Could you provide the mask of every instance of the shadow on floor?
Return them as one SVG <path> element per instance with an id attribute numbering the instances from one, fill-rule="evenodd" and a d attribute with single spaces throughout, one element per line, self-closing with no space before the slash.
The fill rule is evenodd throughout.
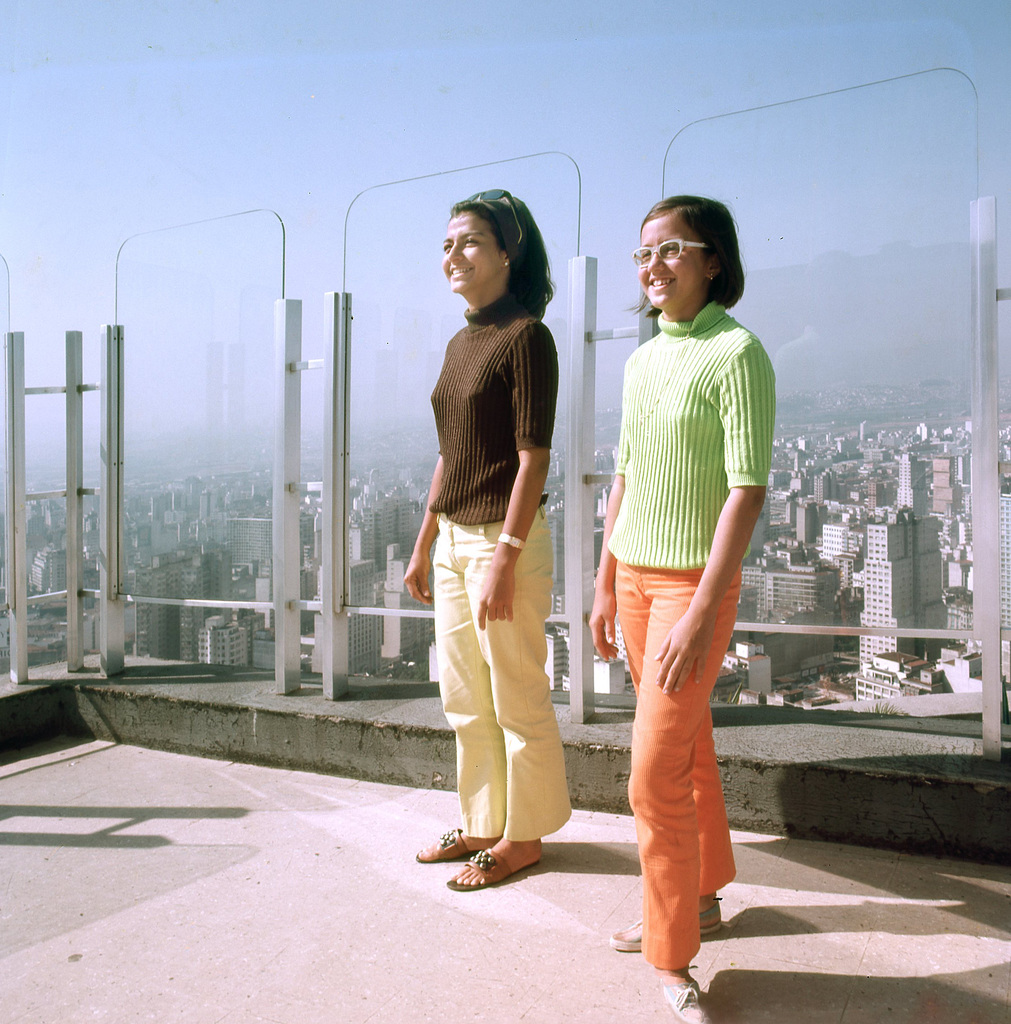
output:
<path id="1" fill-rule="evenodd" d="M 898 935 L 935 934 L 936 922 L 928 918 L 942 911 L 974 922 L 973 932 L 1004 940 L 1011 937 L 1011 895 L 1000 891 L 1007 878 L 1007 870 L 997 865 L 969 864 L 951 859 L 915 860 L 915 871 L 909 859 L 890 851 L 861 851 L 859 856 L 840 857 L 834 844 L 781 839 L 756 843 L 741 842 L 735 845 L 791 863 L 780 872 L 785 883 L 832 894 L 853 893 L 853 883 L 867 891 L 863 902 L 873 905 L 876 918 L 885 912 L 886 918 L 875 930 Z M 744 935 L 789 935 L 830 931 L 855 933 L 865 930 L 868 914 L 859 901 L 844 905 L 780 908 L 751 907 L 748 911 Z M 996 895 L 990 900 L 980 900 L 980 889 L 992 883 Z M 891 870 L 891 863 L 901 859 L 911 866 L 906 870 Z M 739 874 L 737 881 L 754 884 L 746 869 Z M 890 896 L 896 900 L 894 908 L 885 907 Z M 846 879 L 848 884 L 832 884 L 833 879 Z"/>
<path id="2" fill-rule="evenodd" d="M 860 977 L 789 970 L 785 962 L 783 971 L 739 969 L 719 971 L 710 981 L 706 1006 L 713 1019 L 725 1024 L 782 1024 L 786 1021 L 808 1024 L 878 1024 L 883 1021 L 898 1024 L 1006 1024 L 1009 1011 L 1002 998 L 965 990 L 996 988 L 985 968 L 963 973 L 939 974 L 928 977 Z"/>

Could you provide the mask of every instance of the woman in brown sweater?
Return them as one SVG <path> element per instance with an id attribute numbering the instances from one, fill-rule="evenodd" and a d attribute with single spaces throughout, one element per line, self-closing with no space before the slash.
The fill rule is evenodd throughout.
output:
<path id="1" fill-rule="evenodd" d="M 471 858 L 447 884 L 460 892 L 493 886 L 541 859 L 541 837 L 559 829 L 571 816 L 562 749 L 545 670 L 547 649 L 544 624 L 551 607 L 552 545 L 543 507 L 558 384 L 557 356 L 552 336 L 540 320 L 554 292 L 543 239 L 526 206 L 503 190 L 490 190 L 453 205 L 444 245 L 443 268 L 452 290 L 467 301 L 466 325 L 448 344 L 443 369 L 431 397 L 441 446 L 426 512 L 404 582 L 414 598 L 434 605 L 440 688 L 446 716 L 456 733 L 458 786 L 463 824 L 417 854 L 418 862 L 429 863 Z M 434 567 L 434 589 L 429 587 L 429 573 Z"/>

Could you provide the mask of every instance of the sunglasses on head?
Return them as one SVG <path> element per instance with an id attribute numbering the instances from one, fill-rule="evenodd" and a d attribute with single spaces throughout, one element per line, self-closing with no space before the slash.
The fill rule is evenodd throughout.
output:
<path id="1" fill-rule="evenodd" d="M 516 259 L 522 251 L 524 240 L 523 229 L 518 217 L 514 203 L 514 198 L 508 191 L 500 189 L 493 189 L 479 192 L 469 197 L 466 201 L 490 204 L 500 204 L 506 207 L 512 215 L 512 223 L 498 215 L 499 206 L 490 205 L 490 211 L 495 215 L 495 219 L 502 233 L 507 252 L 511 258 Z"/>

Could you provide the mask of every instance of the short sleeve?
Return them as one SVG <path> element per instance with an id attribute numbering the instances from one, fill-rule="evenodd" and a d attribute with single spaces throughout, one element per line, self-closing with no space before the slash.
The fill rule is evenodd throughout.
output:
<path id="1" fill-rule="evenodd" d="M 752 338 L 729 361 L 720 378 L 719 398 L 721 418 L 724 430 L 724 456 L 728 487 L 767 486 L 770 468 L 776 408 L 774 371 L 769 357 L 757 339 Z"/>
<path id="2" fill-rule="evenodd" d="M 630 414 L 631 405 L 630 396 L 630 380 L 633 376 L 632 367 L 639 350 L 626 361 L 624 370 L 619 441 L 614 474 L 624 476 L 630 455 L 629 433 L 627 425 L 627 419 Z"/>
<path id="3" fill-rule="evenodd" d="M 556 407 L 558 384 L 558 365 L 556 348 L 551 333 L 542 322 L 531 320 L 528 326 L 517 335 L 507 361 L 507 370 L 511 377 L 512 413 L 516 450 L 551 446 Z"/>

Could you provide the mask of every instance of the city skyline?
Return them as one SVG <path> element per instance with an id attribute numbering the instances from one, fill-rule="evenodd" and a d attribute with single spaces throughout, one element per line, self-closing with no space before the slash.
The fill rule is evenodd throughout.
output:
<path id="1" fill-rule="evenodd" d="M 323 294 L 346 287 L 355 297 L 358 384 L 370 399 L 395 369 L 400 407 L 421 416 L 441 349 L 463 316 L 441 277 L 439 248 L 450 203 L 493 182 L 527 198 L 545 233 L 560 292 L 547 317 L 556 326 L 565 320 L 567 260 L 577 252 L 599 260 L 599 326 L 625 326 L 637 293 L 630 253 L 640 219 L 662 190 L 700 191 L 727 199 L 738 218 L 750 279 L 738 316 L 767 343 L 785 387 L 816 385 L 820 374 L 858 382 L 871 371 L 899 383 L 912 362 L 926 375 L 948 372 L 952 341 L 968 333 L 968 201 L 978 194 L 1011 195 L 1011 143 L 1000 119 L 1011 81 L 999 42 L 1011 31 L 1007 6 L 996 1 L 890 0 L 883 4 L 732 3 L 715 11 L 700 3 L 648 3 L 620 14 L 610 5 L 563 2 L 546 11 L 524 0 L 486 22 L 479 5 L 451 3 L 425 15 L 395 0 L 359 12 L 295 2 L 280 15 L 270 4 L 187 3 L 187 18 L 173 19 L 155 6 L 2 3 L 0 127 L 0 321 L 26 335 L 28 385 L 53 385 L 65 329 L 85 331 L 85 379 L 98 380 L 97 325 L 125 324 L 132 433 L 168 430 L 164 406 L 189 423 L 215 422 L 206 388 L 189 389 L 187 375 L 216 361 L 227 387 L 219 412 L 225 419 L 260 414 L 270 387 L 272 301 L 281 296 L 302 299 L 306 357 L 320 356 Z M 684 55 L 721 52 L 720 74 L 675 73 L 666 106 L 645 116 L 637 69 L 664 46 Z M 59 417 L 40 415 L 32 435 L 41 446 L 59 432 Z M 241 386 L 229 369 L 235 344 L 245 353 Z M 620 350 L 600 389 L 615 388 Z M 998 267 L 1007 278 L 1011 252 L 1004 246 Z M 168 403 L 151 399 L 159 385 L 173 392 Z M 65 153 L 87 154 L 69 172 Z"/>
<path id="2" fill-rule="evenodd" d="M 927 380 L 922 394 L 906 388 L 907 407 L 898 406 L 886 387 L 843 391 L 865 402 L 833 429 L 796 418 L 787 431 L 776 431 L 768 497 L 745 567 L 739 622 L 966 630 L 972 626 L 971 436 L 958 419 L 919 420 L 924 398 L 943 385 Z M 239 472 L 171 481 L 153 471 L 124 494 L 128 593 L 157 597 L 270 602 L 270 472 Z M 978 683 L 979 663 L 970 644 L 863 637 L 857 646 L 832 636 L 759 633 L 745 639 L 751 654 L 731 653 L 715 699 L 747 703 L 770 700 L 813 706 L 877 695 L 971 690 Z M 430 464 L 423 447 L 387 447 L 371 443 L 351 461 L 349 549 L 352 606 L 416 608 L 403 590 L 403 569 L 419 525 Z M 268 666 L 272 649 L 269 614 L 171 608 L 138 603 L 128 631 L 134 653 L 194 661 L 198 652 L 221 651 Z M 429 621 L 352 614 L 352 672 L 428 679 Z M 46 500 L 28 518 L 31 592 L 59 589 L 60 501 Z M 548 516 L 555 542 L 557 611 L 564 612 L 563 452 L 554 450 L 549 484 Z M 319 500 L 309 493 L 302 504 L 302 599 L 318 598 Z M 552 625 L 553 676 L 561 686 L 567 669 L 567 630 Z M 89 574 L 96 578 L 97 512 L 91 507 L 86 518 Z M 881 429 L 854 416 L 875 406 L 900 422 Z M 613 466 L 613 441 L 597 448 L 597 471 Z M 51 612 L 40 612 L 37 624 L 49 622 L 52 651 L 60 650 Z M 1011 426 L 1004 431 L 1002 455 L 1011 457 Z M 1011 594 L 1011 567 L 1002 560 L 1005 591 Z M 303 632 L 312 633 L 312 613 L 303 613 Z M 1011 515 L 1010 496 L 1002 502 L 1002 516 Z M 616 410 L 610 410 L 608 429 L 616 426 Z M 597 510 L 597 548 L 602 521 Z"/>
<path id="3" fill-rule="evenodd" d="M 85 380 L 100 379 L 97 325 L 117 321 L 126 325 L 126 495 L 157 497 L 169 477 L 237 473 L 256 466 L 244 500 L 262 500 L 272 458 L 273 378 L 272 305 L 280 295 L 303 301 L 304 359 L 322 355 L 323 295 L 346 287 L 354 296 L 351 455 L 354 472 L 366 469 L 376 492 L 425 487 L 436 452 L 427 401 L 446 341 L 463 319 L 439 272 L 439 248 L 450 203 L 481 188 L 506 186 L 528 201 L 545 234 L 559 290 L 547 317 L 565 363 L 566 263 L 577 252 L 598 260 L 598 327 L 630 326 L 637 287 L 629 258 L 643 213 L 664 192 L 696 191 L 726 199 L 739 220 L 749 288 L 735 314 L 766 343 L 780 378 L 779 452 L 797 464 L 776 467 L 765 565 L 755 564 L 754 600 L 772 614 L 800 614 L 809 598 L 828 616 L 831 587 L 857 592 L 858 552 L 839 550 L 834 568 L 820 569 L 806 541 L 851 505 L 866 539 L 865 514 L 896 508 L 900 484 L 920 504 L 922 492 L 898 473 L 901 454 L 959 455 L 967 447 L 970 315 L 968 205 L 977 195 L 1011 196 L 1011 143 L 1002 118 L 1011 80 L 1004 52 L 1011 11 L 997 0 L 888 0 L 884 3 L 792 2 L 670 5 L 653 0 L 626 12 L 604 4 L 513 5 L 504 9 L 452 2 L 433 12 L 386 0 L 368 10 L 187 1 L 184 18 L 157 7 L 2 1 L 4 75 L 0 79 L 0 322 L 25 334 L 28 386 L 59 384 L 64 330 L 85 330 Z M 937 538 L 944 590 L 965 590 L 972 513 L 954 510 L 958 469 L 930 462 L 930 487 L 945 494 Z M 54 399 L 29 402 L 27 475 L 35 482 L 59 456 L 62 413 Z M 613 438 L 622 365 L 634 341 L 602 349 L 597 365 L 601 469 Z M 307 377 L 303 393 L 303 478 L 319 475 L 322 385 Z M 221 523 L 176 507 L 162 510 L 158 532 L 214 537 Z M 97 484 L 97 398 L 85 402 L 86 487 Z M 674 54 L 655 101 L 642 84 L 657 82 L 656 52 Z M 830 615 L 858 616 L 857 599 L 837 599 Z M 1011 248 L 996 256 L 1002 280 L 1011 268 Z"/>

